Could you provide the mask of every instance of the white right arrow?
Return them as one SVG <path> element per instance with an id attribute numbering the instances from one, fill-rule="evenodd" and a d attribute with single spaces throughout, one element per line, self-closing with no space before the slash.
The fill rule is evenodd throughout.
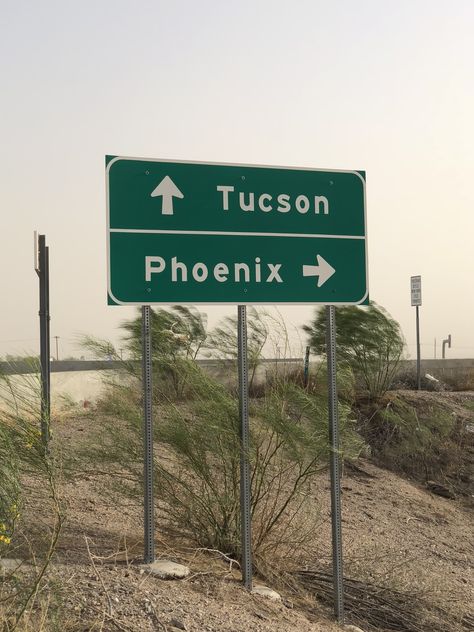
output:
<path id="1" fill-rule="evenodd" d="M 151 197 L 162 197 L 162 215 L 173 215 L 173 196 L 182 199 L 184 196 L 169 176 L 165 176 L 151 194 Z"/>
<path id="2" fill-rule="evenodd" d="M 303 265 L 303 276 L 318 276 L 317 287 L 321 287 L 335 272 L 335 270 L 324 258 L 317 254 L 317 259 L 318 265 Z"/>

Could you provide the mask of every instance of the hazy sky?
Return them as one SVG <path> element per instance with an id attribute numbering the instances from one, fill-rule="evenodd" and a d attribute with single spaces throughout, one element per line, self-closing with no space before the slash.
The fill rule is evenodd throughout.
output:
<path id="1" fill-rule="evenodd" d="M 470 0 L 341 0 L 201 1 L 49 0 L 0 0 L 1 129 L 0 188 L 2 226 L 0 252 L 0 355 L 38 351 L 38 283 L 33 267 L 33 230 L 45 233 L 51 250 L 51 334 L 59 336 L 60 355 L 81 354 L 73 342 L 82 331 L 117 341 L 119 323 L 134 314 L 133 308 L 106 306 L 105 193 L 104 154 L 221 162 L 267 164 L 366 171 L 370 295 L 401 323 L 412 356 L 415 349 L 415 308 L 410 306 L 410 275 L 422 274 L 423 296 L 421 315 L 422 357 L 433 357 L 434 342 L 452 334 L 453 344 L 448 357 L 474 357 L 474 250 L 472 246 L 474 235 L 474 3 Z M 291 327 L 307 322 L 314 310 L 306 306 L 281 309 Z M 236 308 L 206 307 L 211 324 Z"/>

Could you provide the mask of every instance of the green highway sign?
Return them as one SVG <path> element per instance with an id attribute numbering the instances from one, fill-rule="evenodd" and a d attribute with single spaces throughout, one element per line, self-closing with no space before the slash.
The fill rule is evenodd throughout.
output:
<path id="1" fill-rule="evenodd" d="M 357 171 L 338 171 L 259 166 L 168 161 L 107 156 L 106 163 L 107 204 L 108 292 L 110 304 L 144 305 L 165 304 L 360 304 L 368 301 L 365 195 L 365 173 Z"/>

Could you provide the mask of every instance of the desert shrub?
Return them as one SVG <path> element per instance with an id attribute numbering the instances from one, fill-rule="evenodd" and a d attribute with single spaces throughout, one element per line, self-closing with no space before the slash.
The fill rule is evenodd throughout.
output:
<path id="1" fill-rule="evenodd" d="M 305 386 L 304 368 L 294 368 L 283 375 L 273 373 L 268 375 L 266 381 L 265 390 L 271 391 L 275 386 L 280 387 L 285 384 L 293 385 L 302 389 L 310 395 L 321 398 L 322 401 L 328 397 L 327 363 L 324 361 L 312 364 L 307 383 Z M 337 366 L 337 394 L 340 402 L 351 406 L 355 404 L 356 395 L 355 380 L 353 372 L 350 366 L 342 364 Z"/>
<path id="2" fill-rule="evenodd" d="M 57 493 L 57 469 L 54 454 L 46 450 L 41 437 L 39 414 L 41 392 L 38 374 L 21 376 L 0 375 L 0 557 L 18 558 L 28 565 L 28 572 L 16 573 L 14 569 L 3 573 L 0 582 L 0 619 L 8 631 L 17 629 L 20 623 L 30 629 L 40 629 L 39 623 L 35 618 L 35 608 L 38 602 L 39 594 L 45 585 L 44 576 L 54 553 L 61 528 L 63 517 Z M 36 486 L 38 494 L 44 495 L 43 502 L 45 521 L 42 525 L 36 520 L 33 528 L 26 521 L 27 508 L 23 502 L 26 479 L 29 486 Z"/>
<path id="3" fill-rule="evenodd" d="M 163 514 L 161 521 L 199 546 L 221 550 L 230 555 L 240 556 L 240 425 L 237 389 L 225 387 L 200 368 L 192 355 L 171 353 L 154 358 L 154 378 L 153 387 L 156 449 L 155 477 Z M 250 391 L 253 396 L 250 427 L 251 503 L 254 553 L 261 559 L 277 548 L 296 546 L 308 532 L 303 527 L 303 510 L 315 473 L 326 466 L 328 459 L 327 375 L 325 365 L 318 368 L 318 376 L 307 389 L 302 388 L 287 370 L 272 372 L 263 388 L 252 379 L 260 362 L 264 345 L 273 339 L 276 330 L 280 343 L 287 338 L 279 325 L 272 332 L 273 317 L 262 311 L 249 310 L 249 362 L 251 366 Z M 82 458 L 109 464 L 115 473 L 114 484 L 121 492 L 137 493 L 141 486 L 142 419 L 140 376 L 135 372 L 130 381 L 111 381 L 97 409 L 101 417 L 100 432 L 91 444 L 83 447 Z M 354 394 L 354 378 L 350 366 L 341 366 L 339 372 L 339 388 L 346 398 L 339 408 L 343 454 L 357 455 L 364 444 L 351 421 L 351 402 Z M 206 339 L 205 346 L 227 361 L 237 359 L 237 322 L 231 317 L 224 320 Z M 162 388 L 157 367 L 175 375 L 178 383 L 186 386 L 179 400 L 172 388 Z M 134 321 L 132 341 L 138 342 L 138 321 Z"/>
<path id="4" fill-rule="evenodd" d="M 159 466 L 162 488 L 174 520 L 193 539 L 202 546 L 219 549 L 240 556 L 239 455 L 240 449 L 238 403 L 226 390 L 201 374 L 198 389 L 199 394 L 187 416 L 178 407 L 169 415 L 160 433 L 161 439 L 174 454 L 181 467 L 177 470 L 173 467 Z M 316 472 L 326 467 L 328 451 L 326 397 L 315 396 L 292 384 L 281 382 L 266 393 L 265 397 L 254 402 L 252 408 L 250 451 L 249 458 L 251 466 L 251 508 L 254 552 L 257 558 L 301 541 L 304 534 L 298 517 L 311 490 L 311 481 Z M 348 427 L 349 407 L 340 406 L 343 446 L 352 456 L 359 451 L 362 442 Z"/>
<path id="5" fill-rule="evenodd" d="M 359 430 L 371 447 L 375 458 L 385 466 L 421 480 L 456 478 L 462 473 L 467 437 L 457 416 L 447 408 L 430 400 L 419 403 L 407 401 L 403 396 L 389 393 L 379 404 L 363 411 Z"/>
<path id="6" fill-rule="evenodd" d="M 20 477 L 26 466 L 30 469 L 35 466 L 35 460 L 43 454 L 43 447 L 41 443 L 38 425 L 33 420 L 32 414 L 36 404 L 39 408 L 40 396 L 39 383 L 35 374 L 20 376 L 5 374 L 0 374 L 0 557 L 10 554 L 12 541 L 18 516 L 21 497 L 21 486 Z"/>
<path id="7" fill-rule="evenodd" d="M 443 381 L 446 386 L 446 390 L 463 391 L 470 391 L 474 390 L 474 368 L 459 375 L 443 375 Z"/>
<path id="8" fill-rule="evenodd" d="M 368 307 L 349 306 L 336 308 L 336 353 L 339 364 L 349 365 L 370 399 L 376 399 L 384 394 L 391 386 L 404 350 L 404 340 L 399 324 L 381 307 L 372 302 Z M 308 341 L 313 351 L 319 355 L 326 354 L 326 317 L 325 310 L 318 310 L 310 324 L 303 327 L 308 336 Z"/>
<path id="9" fill-rule="evenodd" d="M 11 439 L 10 434 L 3 421 L 0 424 L 0 558 L 8 554 L 8 551 L 14 531 L 15 524 L 18 512 L 20 489 L 18 466 L 18 462 Z"/>
<path id="10" fill-rule="evenodd" d="M 392 383 L 391 388 L 394 390 L 418 390 L 418 386 L 416 369 L 411 368 L 407 368 L 401 371 L 398 371 Z M 442 379 L 432 376 L 428 373 L 421 373 L 420 378 L 420 390 L 434 392 L 440 392 L 453 390 L 444 378 Z"/>
<path id="11" fill-rule="evenodd" d="M 161 522 L 167 521 L 168 526 L 199 546 L 217 549 L 234 556 L 240 556 L 240 426 L 238 398 L 204 372 L 193 362 L 187 368 L 188 398 L 185 403 L 161 402 L 155 409 L 155 433 L 157 457 L 155 464 L 156 487 L 164 511 Z M 312 394 L 289 382 L 283 381 L 273 385 L 262 398 L 253 401 L 251 408 L 251 435 L 249 459 L 251 466 L 251 505 L 254 551 L 257 559 L 269 558 L 270 552 L 300 543 L 308 534 L 300 517 L 315 473 L 326 466 L 328 453 L 327 424 L 327 395 Z M 126 468 L 126 479 L 133 471 L 139 489 L 141 466 L 138 456 L 141 451 L 141 412 L 138 392 L 132 397 L 118 385 L 113 392 L 114 403 L 101 402 L 99 409 L 103 416 L 100 441 L 104 451 L 103 461 Z M 354 456 L 361 450 L 362 442 L 354 430 L 349 405 L 340 405 L 342 453 Z"/>
<path id="12" fill-rule="evenodd" d="M 290 382 L 282 381 L 271 390 L 263 401 L 258 402 L 254 412 L 257 420 L 252 435 L 253 484 L 252 489 L 255 521 L 257 525 L 255 544 L 257 551 L 273 551 L 276 546 L 288 545 L 300 535 L 298 517 L 311 491 L 312 478 L 316 472 L 326 469 L 329 457 L 327 391 L 322 395 L 309 392 L 303 388 Z M 339 403 L 339 412 L 342 458 L 356 458 L 363 447 L 363 441 L 355 430 L 351 417 L 350 405 Z M 298 525 L 296 532 L 292 527 Z"/>

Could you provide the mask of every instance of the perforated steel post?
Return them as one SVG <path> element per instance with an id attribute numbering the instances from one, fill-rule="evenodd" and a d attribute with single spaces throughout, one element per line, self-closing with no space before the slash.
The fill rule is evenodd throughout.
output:
<path id="1" fill-rule="evenodd" d="M 240 462 L 240 491 L 241 525 L 242 569 L 242 577 L 245 587 L 250 591 L 252 587 L 252 562 L 251 539 L 251 527 L 250 504 L 251 496 L 249 451 L 250 445 L 248 407 L 248 368 L 247 345 L 247 325 L 246 306 L 238 305 L 238 367 L 239 389 L 240 434 L 241 445 Z"/>
<path id="2" fill-rule="evenodd" d="M 154 509 L 153 486 L 153 430 L 152 407 L 152 360 L 151 337 L 151 306 L 142 306 L 142 362 L 143 396 L 144 434 L 144 563 L 153 563 L 155 558 L 154 547 Z"/>
<path id="3" fill-rule="evenodd" d="M 41 434 L 43 445 L 46 451 L 48 451 L 50 418 L 50 330 L 49 295 L 49 249 L 46 245 L 46 240 L 45 235 L 39 235 L 38 240 L 38 267 L 36 270 L 39 277 L 39 307 L 40 329 L 40 356 L 41 378 Z"/>
<path id="4" fill-rule="evenodd" d="M 420 346 L 420 332 L 419 311 L 419 307 L 417 304 L 416 309 L 416 338 L 417 358 L 416 362 L 417 372 L 417 390 L 421 390 L 421 362 L 420 357 L 421 359 Z"/>
<path id="5" fill-rule="evenodd" d="M 338 407 L 336 375 L 336 337 L 335 306 L 326 306 L 326 341 L 328 385 L 329 436 L 330 440 L 330 463 L 331 497 L 332 539 L 333 561 L 334 609 L 337 621 L 344 624 L 343 562 L 342 543 L 341 510 L 341 492 L 340 488 L 341 466 L 339 447 Z"/>

